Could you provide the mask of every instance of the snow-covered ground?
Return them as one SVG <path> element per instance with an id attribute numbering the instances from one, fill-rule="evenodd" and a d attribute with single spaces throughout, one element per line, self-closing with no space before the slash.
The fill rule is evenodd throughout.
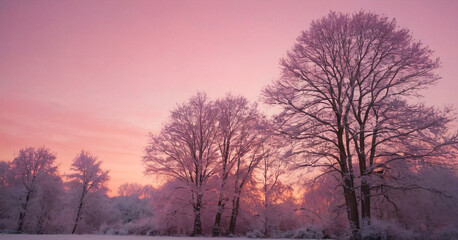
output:
<path id="1" fill-rule="evenodd" d="M 65 235 L 39 235 L 17 234 L 0 234 L 0 240 L 144 240 L 148 239 L 155 240 L 178 240 L 178 238 L 174 237 L 139 236 L 129 235 L 131 236 L 107 235 L 73 235 L 69 234 Z"/>
<path id="2" fill-rule="evenodd" d="M 198 237 L 174 237 L 152 236 L 127 236 L 105 235 L 69 235 L 71 234 L 65 235 L 39 235 L 17 234 L 0 234 L 0 240 L 148 240 L 208 240 L 228 240 L 232 238 L 220 238 Z M 247 239 L 245 238 L 236 238 L 239 239 Z"/>

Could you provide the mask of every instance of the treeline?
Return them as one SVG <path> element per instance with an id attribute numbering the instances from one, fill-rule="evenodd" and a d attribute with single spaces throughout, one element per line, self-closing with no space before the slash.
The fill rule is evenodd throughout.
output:
<path id="1" fill-rule="evenodd" d="M 309 30 L 302 32 L 293 48 L 281 62 L 281 76 L 263 90 L 262 101 L 270 106 L 272 117 L 268 117 L 244 97 L 230 95 L 214 100 L 207 97 L 205 93 L 199 93 L 173 109 L 159 133 L 150 135 L 143 159 L 146 172 L 165 182 L 159 189 L 127 183 L 120 188 L 118 197 L 108 199 L 104 185 L 109 176 L 91 154 L 83 152 L 75 158 L 70 175 L 61 177 L 54 164 L 55 155 L 45 148 L 23 148 L 13 162 L 1 162 L 2 193 L 1 197 L 0 228 L 33 233 L 78 233 L 191 235 L 310 238 L 391 239 L 455 239 L 458 233 L 457 134 L 452 132 L 450 126 L 455 121 L 452 108 L 439 109 L 416 102 L 421 90 L 429 87 L 440 79 L 434 72 L 440 65 L 429 48 L 414 40 L 407 29 L 397 27 L 394 20 L 361 11 L 352 15 L 331 12 L 328 16 L 313 22 Z"/>
<path id="2" fill-rule="evenodd" d="M 144 186 L 133 183 L 120 185 L 117 197 L 108 197 L 106 184 L 109 179 L 108 171 L 102 170 L 101 161 L 88 152 L 82 151 L 73 161 L 70 174 L 61 175 L 55 163 L 56 156 L 51 150 L 44 147 L 36 148 L 28 147 L 20 150 L 17 157 L 10 162 L 0 161 L 1 190 L 0 199 L 0 230 L 5 233 L 58 234 L 87 233 L 133 235 L 192 235 L 194 211 L 190 202 L 188 189 L 179 180 L 171 180 L 157 190 L 149 185 Z M 283 167 L 277 163 L 273 163 L 269 158 L 264 158 L 252 167 L 262 175 L 256 176 L 252 174 L 242 176 L 246 184 L 240 184 L 230 168 L 223 194 L 218 190 L 222 182 L 215 174 L 207 183 L 207 194 L 201 199 L 203 233 L 208 234 L 212 231 L 208 226 L 213 226 L 209 219 L 214 220 L 215 214 L 221 216 L 218 223 L 222 226 L 229 224 L 231 207 L 221 208 L 229 201 L 236 201 L 239 207 L 238 218 L 239 225 L 236 234 L 243 234 L 257 229 L 261 232 L 267 231 L 265 227 L 277 226 L 284 230 L 296 228 L 297 220 L 291 217 L 297 215 L 296 211 L 299 206 L 296 202 L 291 187 L 283 184 L 279 179 Z M 260 223 L 268 216 L 272 218 L 268 225 Z M 227 234 L 224 227 L 219 233 Z M 238 169 L 244 169 L 239 162 Z M 264 201 L 269 198 L 268 206 Z M 244 185 L 242 194 L 240 185 Z M 235 188 L 237 192 L 231 193 Z"/>
<path id="3" fill-rule="evenodd" d="M 133 183 L 120 185 L 117 197 L 108 197 L 105 183 L 109 178 L 107 172 L 102 170 L 100 161 L 90 154 L 83 151 L 74 160 L 71 174 L 61 176 L 54 161 L 56 157 L 50 150 L 43 148 L 23 148 L 12 162 L 0 162 L 1 193 L 0 198 L 0 228 L 3 233 L 59 234 L 76 234 L 155 235 L 167 235 L 180 236 L 193 234 L 195 213 L 189 188 L 179 180 L 171 179 L 162 186 L 156 189 L 149 185 L 144 186 Z M 234 235 L 242 235 L 250 237 L 324 238 L 329 237 L 349 238 L 350 234 L 342 190 L 338 187 L 342 184 L 335 174 L 327 174 L 315 179 L 293 180 L 285 162 L 276 155 L 263 155 L 239 193 L 234 191 L 240 185 L 234 170 L 229 171 L 223 191 L 221 177 L 216 174 L 208 180 L 201 204 L 202 233 L 207 236 L 215 233 L 215 219 L 219 219 L 219 230 L 221 235 L 228 235 L 234 207 L 237 206 L 239 211 Z M 390 171 L 383 174 L 388 183 L 397 184 L 399 188 L 385 189 L 383 194 L 374 194 L 372 224 L 363 231 L 366 236 L 395 237 L 399 239 L 425 238 L 450 239 L 456 236 L 456 205 L 457 193 L 456 184 L 458 179 L 452 165 L 417 161 L 393 164 Z M 239 167 L 245 172 L 247 165 Z"/>

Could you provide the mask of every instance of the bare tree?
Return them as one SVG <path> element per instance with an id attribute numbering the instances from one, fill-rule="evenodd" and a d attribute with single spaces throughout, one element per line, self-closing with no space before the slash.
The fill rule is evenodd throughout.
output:
<path id="1" fill-rule="evenodd" d="M 264 237 L 269 237 L 271 233 L 269 232 L 271 219 L 269 219 L 271 216 L 272 204 L 283 193 L 282 189 L 283 185 L 280 180 L 281 176 L 285 174 L 287 169 L 287 159 L 284 155 L 284 140 L 278 136 L 271 136 L 263 145 L 262 149 L 263 153 L 263 157 L 259 165 L 260 175 L 259 173 L 258 180 L 262 186 L 261 192 L 263 196 L 263 204 L 264 226 L 263 231 Z"/>
<path id="2" fill-rule="evenodd" d="M 236 97 L 228 95 L 224 98 L 217 100 L 215 104 L 218 112 L 217 122 L 218 124 L 217 141 L 219 154 L 220 158 L 219 162 L 218 175 L 220 181 L 219 192 L 217 203 L 217 210 L 212 231 L 212 236 L 219 236 L 221 229 L 221 222 L 222 214 L 229 197 L 228 189 L 226 189 L 228 178 L 231 173 L 233 168 L 237 161 L 250 151 L 251 144 L 244 146 L 247 140 L 257 135 L 259 130 L 258 127 L 261 118 L 255 104 L 250 105 L 247 99 L 243 97 Z"/>
<path id="3" fill-rule="evenodd" d="M 80 151 L 82 152 L 74 159 L 72 164 L 71 169 L 74 173 L 67 175 L 70 181 L 70 186 L 74 189 L 78 191 L 79 197 L 75 220 L 72 230 L 73 235 L 76 231 L 77 227 L 80 220 L 82 211 L 85 206 L 87 197 L 89 193 L 94 192 L 101 190 L 106 189 L 105 184 L 109 180 L 108 171 L 103 171 L 100 166 L 101 166 L 101 161 L 97 161 L 97 158 L 88 152 L 84 151 Z"/>
<path id="4" fill-rule="evenodd" d="M 50 152 L 50 150 L 44 147 L 41 147 L 37 149 L 31 147 L 27 148 L 20 149 L 18 156 L 12 161 L 11 171 L 15 179 L 24 189 L 24 199 L 21 199 L 21 206 L 17 226 L 17 231 L 22 233 L 25 218 L 26 218 L 28 208 L 30 201 L 37 189 L 46 177 L 50 175 L 54 175 L 57 171 L 57 167 L 53 164 L 56 158 L 55 154 Z"/>
<path id="5" fill-rule="evenodd" d="M 145 187 L 137 183 L 126 183 L 119 186 L 118 191 L 118 196 L 129 197 L 131 196 L 139 198 L 142 196 L 144 188 Z"/>
<path id="6" fill-rule="evenodd" d="M 258 167 L 258 165 L 266 155 L 268 153 L 264 151 L 263 144 L 270 135 L 268 123 L 261 117 L 257 121 L 253 121 L 250 125 L 245 126 L 242 132 L 242 135 L 247 135 L 242 138 L 238 148 L 237 149 L 235 154 L 234 179 L 234 186 L 232 200 L 232 209 L 228 232 L 230 234 L 235 234 L 235 229 L 240 207 L 240 201 L 244 188 L 248 182 L 252 179 L 254 170 Z"/>
<path id="7" fill-rule="evenodd" d="M 436 82 L 438 78 L 433 72 L 439 65 L 439 61 L 431 59 L 432 52 L 420 43 L 413 40 L 408 30 L 396 27 L 395 21 L 375 14 L 360 12 L 350 15 L 331 12 L 328 16 L 312 23 L 310 29 L 300 35 L 295 46 L 281 62 L 283 70 L 281 78 L 265 89 L 264 94 L 267 103 L 281 106 L 281 112 L 277 116 L 280 132 L 295 140 L 298 148 L 293 154 L 305 154 L 308 160 L 300 166 L 324 167 L 328 171 L 336 171 L 340 173 L 348 215 L 354 238 L 360 238 L 359 232 L 360 224 L 356 190 L 360 187 L 355 184 L 354 155 L 358 162 L 363 220 L 368 223 L 370 218 L 370 186 L 367 175 L 375 169 L 375 161 L 383 155 L 391 156 L 391 160 L 398 158 L 382 150 L 382 146 L 405 140 L 410 136 L 419 136 L 424 132 L 440 128 L 450 121 L 447 113 L 438 113 L 417 105 L 409 105 L 405 99 L 409 96 L 415 96 L 422 89 Z M 405 119 L 406 115 L 400 114 L 399 111 L 415 112 L 414 117 Z M 420 115 L 429 117 L 421 122 L 416 121 Z"/>
<path id="8" fill-rule="evenodd" d="M 190 202 L 193 208 L 194 214 L 194 225 L 192 235 L 202 235 L 201 215 L 202 201 L 205 192 L 212 188 L 208 184 L 209 179 L 215 174 L 217 166 L 217 147 L 216 143 L 217 131 L 217 112 L 212 102 L 208 100 L 205 94 L 199 93 L 184 104 L 181 105 L 172 111 L 169 120 L 158 135 L 152 135 L 149 144 L 145 150 L 144 162 L 146 166 L 146 174 L 157 173 L 167 177 L 179 180 L 189 190 L 190 196 Z"/>

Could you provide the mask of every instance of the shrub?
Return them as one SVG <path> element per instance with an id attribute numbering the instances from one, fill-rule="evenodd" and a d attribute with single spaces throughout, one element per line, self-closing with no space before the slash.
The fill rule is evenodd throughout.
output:
<path id="1" fill-rule="evenodd" d="M 262 233 L 258 230 L 253 230 L 255 231 L 250 232 L 249 231 L 246 235 L 247 238 L 264 238 L 264 234 Z"/>
<path id="2" fill-rule="evenodd" d="M 408 240 L 418 238 L 418 234 L 415 233 L 406 229 L 404 229 L 393 223 L 389 222 L 379 221 L 373 220 L 370 226 L 366 226 L 362 228 L 361 233 L 364 240 L 395 240 L 393 239 L 400 240 Z"/>

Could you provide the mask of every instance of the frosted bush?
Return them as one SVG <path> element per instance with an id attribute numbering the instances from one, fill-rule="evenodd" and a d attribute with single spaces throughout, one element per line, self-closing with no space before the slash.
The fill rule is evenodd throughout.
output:
<path id="1" fill-rule="evenodd" d="M 246 235 L 247 238 L 264 238 L 264 234 L 262 233 L 258 230 L 253 230 L 255 231 L 250 232 L 249 231 Z"/>
<path id="2" fill-rule="evenodd" d="M 113 224 L 109 225 L 105 224 L 100 227 L 99 233 L 109 235 L 158 235 L 158 232 L 155 227 L 151 218 L 143 218 L 136 221 L 123 224 L 120 222 Z"/>
<path id="3" fill-rule="evenodd" d="M 368 240 L 395 240 L 393 239 L 400 240 L 408 240 L 418 238 L 418 234 L 415 233 L 406 229 L 404 229 L 397 225 L 393 223 L 373 220 L 370 226 L 366 226 L 362 228 L 361 233 L 363 239 Z"/>
<path id="4" fill-rule="evenodd" d="M 293 238 L 298 239 L 324 239 L 329 237 L 325 235 L 323 230 L 321 227 L 317 226 L 309 226 L 311 227 L 303 228 L 296 230 L 294 235 Z"/>
<path id="5" fill-rule="evenodd" d="M 118 222 L 119 223 L 111 224 L 102 224 L 102 225 L 99 229 L 98 233 L 100 234 L 113 235 L 127 235 L 129 234 L 126 228 L 126 224 L 124 224 L 124 225 Z"/>
<path id="6" fill-rule="evenodd" d="M 132 223 L 133 222 L 127 224 L 129 225 L 128 233 L 132 235 L 157 235 L 157 232 L 153 224 L 151 222 L 153 221 L 149 218 L 144 218 Z"/>
<path id="7" fill-rule="evenodd" d="M 329 237 L 325 232 L 323 228 L 319 226 L 309 226 L 309 227 L 297 229 L 297 230 L 283 232 L 276 235 L 278 236 L 275 237 L 282 238 L 305 239 L 328 239 Z"/>
<path id="8" fill-rule="evenodd" d="M 433 234 L 431 238 L 437 240 L 445 240 L 454 239 L 458 239 L 458 229 L 454 227 L 449 228 L 443 229 L 438 232 Z"/>

